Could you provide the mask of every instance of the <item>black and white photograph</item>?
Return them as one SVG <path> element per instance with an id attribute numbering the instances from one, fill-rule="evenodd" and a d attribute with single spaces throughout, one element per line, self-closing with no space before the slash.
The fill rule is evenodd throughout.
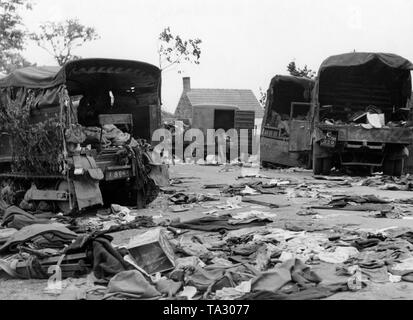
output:
<path id="1" fill-rule="evenodd" d="M 373 300 L 413 300 L 413 94 L 411 73 L 413 69 L 413 1 L 331 0 L 0 0 L 0 304 L 4 301 L 131 301 L 149 303 L 148 312 L 158 319 L 253 319 L 258 301 Z"/>

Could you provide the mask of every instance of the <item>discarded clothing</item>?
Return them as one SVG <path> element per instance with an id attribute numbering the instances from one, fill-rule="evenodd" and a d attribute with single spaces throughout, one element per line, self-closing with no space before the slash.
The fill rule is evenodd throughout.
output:
<path id="1" fill-rule="evenodd" d="M 93 268 L 94 274 L 97 279 L 109 281 L 109 279 L 118 273 L 132 268 L 124 259 L 121 253 L 111 245 L 112 237 L 108 235 L 103 235 L 98 232 L 97 233 L 80 236 L 69 246 L 66 252 L 70 253 L 85 252 L 93 259 Z"/>
<path id="2" fill-rule="evenodd" d="M 110 238 L 100 236 L 93 241 L 93 270 L 95 275 L 97 279 L 109 279 L 120 272 L 130 269 L 130 267 L 124 260 L 121 254 L 116 250 L 112 246 L 110 242 Z"/>
<path id="3" fill-rule="evenodd" d="M 46 248 L 62 248 L 66 245 L 69 244 L 78 237 L 77 234 L 71 231 L 61 224 L 37 224 L 33 225 L 27 226 L 12 235 L 4 245 L 0 247 L 0 253 L 8 252 L 16 252 L 18 251 L 17 247 L 28 242 L 32 243 L 34 247 L 39 249 Z"/>
<path id="4" fill-rule="evenodd" d="M 348 287 L 346 283 L 342 283 L 326 286 L 320 286 L 312 287 L 293 293 L 286 294 L 288 293 L 265 291 L 258 291 L 247 294 L 236 300 L 312 300 L 323 299 L 331 296 L 339 292 L 348 291 Z"/>
<path id="5" fill-rule="evenodd" d="M 287 230 L 295 232 L 302 232 L 300 231 L 313 232 L 322 231 L 331 229 L 330 227 L 322 225 L 321 224 L 308 221 L 296 221 L 292 222 L 285 222 L 284 227 Z"/>
<path id="6" fill-rule="evenodd" d="M 183 286 L 183 282 L 178 282 L 168 279 L 162 279 L 157 282 L 156 283 L 156 290 L 160 292 L 162 294 L 167 296 L 168 297 L 172 297 L 176 295 Z"/>
<path id="7" fill-rule="evenodd" d="M 10 277 L 21 279 L 47 279 L 51 276 L 47 274 L 47 270 L 44 270 L 37 257 L 32 255 L 26 254 L 16 254 L 4 259 L 0 259 L 0 269 L 7 273 Z M 25 267 L 19 267 L 19 265 L 23 265 Z"/>
<path id="8" fill-rule="evenodd" d="M 353 247 L 337 247 L 334 252 L 323 252 L 319 253 L 318 258 L 322 261 L 329 263 L 338 264 L 343 263 L 349 259 L 349 258 L 357 256 L 359 253 L 357 249 Z"/>
<path id="9" fill-rule="evenodd" d="M 408 274 L 413 273 L 413 257 L 408 259 L 407 259 L 400 262 L 401 263 L 396 263 L 389 267 L 389 272 L 394 275 L 397 275 L 404 276 Z"/>
<path id="10" fill-rule="evenodd" d="M 179 193 L 175 194 L 169 198 L 170 201 L 177 205 L 184 204 L 188 204 L 200 202 L 214 201 L 218 201 L 219 199 L 206 195 L 200 194 L 193 195 L 189 195 L 182 193 Z"/>
<path id="11" fill-rule="evenodd" d="M 364 249 L 376 246 L 380 241 L 379 239 L 360 239 L 355 241 L 354 241 L 352 245 L 359 250 L 363 250 Z"/>
<path id="12" fill-rule="evenodd" d="M 33 215 L 15 206 L 11 206 L 6 209 L 3 218 L 2 226 L 9 228 L 13 228 L 19 230 L 26 226 L 37 224 L 49 224 L 51 220 L 45 219 L 41 219 L 37 218 Z"/>
<path id="13" fill-rule="evenodd" d="M 215 297 L 220 300 L 234 300 L 240 298 L 251 291 L 251 281 L 245 281 L 238 285 L 239 286 L 233 288 L 229 287 L 224 288 L 220 290 L 216 290 Z"/>
<path id="14" fill-rule="evenodd" d="M 204 231 L 211 232 L 219 232 L 225 230 L 235 230 L 257 226 L 264 226 L 272 221 L 271 220 L 265 219 L 255 219 L 247 223 L 231 224 L 230 225 L 229 220 L 233 218 L 229 215 L 222 215 L 224 216 L 215 217 L 211 216 L 193 220 L 182 223 L 176 223 L 171 225 L 172 227 L 180 229 L 187 229 Z"/>
<path id="15" fill-rule="evenodd" d="M 307 266 L 298 259 L 293 259 L 283 263 L 271 270 L 262 273 L 252 280 L 251 291 L 265 291 L 276 292 L 288 283 L 292 281 L 301 287 L 305 288 L 319 283 L 323 280 Z"/>
<path id="16" fill-rule="evenodd" d="M 209 251 L 204 245 L 190 240 L 190 239 L 183 237 L 179 242 L 177 248 L 177 250 L 182 252 L 190 256 L 196 256 L 203 260 L 208 260 L 212 258 L 212 252 Z"/>
<path id="17" fill-rule="evenodd" d="M 12 228 L 8 228 L 6 229 L 0 229 L 0 244 L 2 244 L 8 241 L 9 238 L 19 230 L 17 230 Z"/>
<path id="18" fill-rule="evenodd" d="M 161 293 L 158 292 L 154 286 L 150 284 L 140 272 L 136 270 L 127 271 L 121 272 L 114 276 L 110 281 L 108 286 L 107 293 L 103 299 L 142 299 L 144 300 L 157 298 L 161 296 Z"/>
<path id="19" fill-rule="evenodd" d="M 384 283 L 389 282 L 389 280 L 388 271 L 386 266 L 383 266 L 375 268 L 366 268 L 366 265 L 360 265 L 360 269 L 363 275 L 364 275 L 371 281 L 377 283 Z"/>

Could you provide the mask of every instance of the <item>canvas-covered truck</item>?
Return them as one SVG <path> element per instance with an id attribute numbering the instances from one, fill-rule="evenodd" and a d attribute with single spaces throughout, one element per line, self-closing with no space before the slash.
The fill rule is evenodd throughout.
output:
<path id="1" fill-rule="evenodd" d="M 314 86 L 314 81 L 306 78 L 292 76 L 278 75 L 272 79 L 267 94 L 267 99 L 264 117 L 262 127 L 260 147 L 262 166 L 267 166 L 271 164 L 290 166 L 302 166 L 306 167 L 310 164 L 309 157 L 308 146 L 310 142 L 311 93 Z"/>
<path id="2" fill-rule="evenodd" d="M 361 168 L 367 168 L 371 170 L 382 170 L 385 175 L 399 176 L 403 173 L 404 163 L 408 155 L 408 146 L 413 143 L 412 111 L 409 106 L 412 88 L 411 81 L 411 72 L 413 65 L 409 60 L 394 54 L 376 53 L 349 53 L 330 57 L 323 62 L 319 70 L 313 94 L 313 111 L 311 123 L 312 141 L 303 149 L 312 150 L 313 154 L 313 170 L 315 174 L 329 174 L 333 167 L 353 170 Z"/>
<path id="3" fill-rule="evenodd" d="M 83 59 L 70 62 L 61 67 L 30 67 L 17 70 L 0 80 L 0 195 L 2 200 L 33 212 L 41 207 L 53 211 L 69 213 L 100 205 L 113 203 L 143 207 L 155 198 L 159 189 L 155 183 L 163 178 L 159 173 L 166 173 L 151 160 L 151 140 L 153 131 L 161 127 L 161 71 L 153 65 L 136 61 L 105 59 Z"/>

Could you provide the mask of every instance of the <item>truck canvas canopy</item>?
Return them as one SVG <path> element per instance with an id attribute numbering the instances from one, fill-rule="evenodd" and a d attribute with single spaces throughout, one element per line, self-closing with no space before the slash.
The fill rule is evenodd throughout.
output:
<path id="1" fill-rule="evenodd" d="M 70 96 L 83 95 L 86 91 L 95 89 L 117 92 L 131 91 L 137 94 L 144 94 L 147 99 L 157 100 L 161 94 L 161 71 L 156 66 L 141 62 L 124 60 L 102 59 L 83 59 L 69 62 L 61 67 L 30 67 L 19 69 L 15 71 L 6 77 L 0 80 L 0 91 L 13 90 L 12 96 L 22 101 L 26 97 L 28 90 L 34 90 L 36 98 L 36 107 L 48 106 L 59 103 L 58 93 L 64 85 L 66 87 Z"/>
<path id="2" fill-rule="evenodd" d="M 291 113 L 291 102 L 309 102 L 311 98 L 311 92 L 314 86 L 314 82 L 313 80 L 300 77 L 281 75 L 277 75 L 272 79 L 268 93 L 269 101 L 268 109 L 266 111 L 267 119 L 269 121 L 270 111 L 275 111 L 279 114 L 289 117 Z"/>
<path id="3" fill-rule="evenodd" d="M 371 105 L 380 108 L 385 115 L 387 121 L 393 120 L 391 116 L 395 109 L 405 108 L 411 96 L 412 87 L 411 82 L 411 75 L 410 71 L 413 70 L 413 64 L 406 59 L 395 54 L 379 53 L 350 53 L 333 56 L 325 60 L 320 67 L 314 92 L 314 97 L 315 101 L 320 107 L 327 106 L 332 106 L 326 112 L 322 111 L 320 116 L 326 116 L 331 117 L 335 120 L 348 121 L 346 117 L 357 111 L 362 107 L 367 107 Z"/>

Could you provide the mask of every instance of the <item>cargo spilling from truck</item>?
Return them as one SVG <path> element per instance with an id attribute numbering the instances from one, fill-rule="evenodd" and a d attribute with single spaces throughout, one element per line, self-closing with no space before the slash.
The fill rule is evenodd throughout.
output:
<path id="1" fill-rule="evenodd" d="M 0 159 L 1 197 L 7 202 L 32 211 L 41 206 L 49 211 L 62 212 L 66 214 L 105 204 L 109 206 L 115 198 L 117 203 L 135 206 L 142 208 L 155 199 L 159 190 L 156 183 L 166 171 L 154 164 L 151 158 L 152 132 L 160 127 L 160 94 L 161 72 L 157 67 L 142 62 L 104 59 L 85 59 L 70 62 L 62 67 L 30 67 L 17 70 L 0 81 L 0 116 L 2 121 Z"/>

